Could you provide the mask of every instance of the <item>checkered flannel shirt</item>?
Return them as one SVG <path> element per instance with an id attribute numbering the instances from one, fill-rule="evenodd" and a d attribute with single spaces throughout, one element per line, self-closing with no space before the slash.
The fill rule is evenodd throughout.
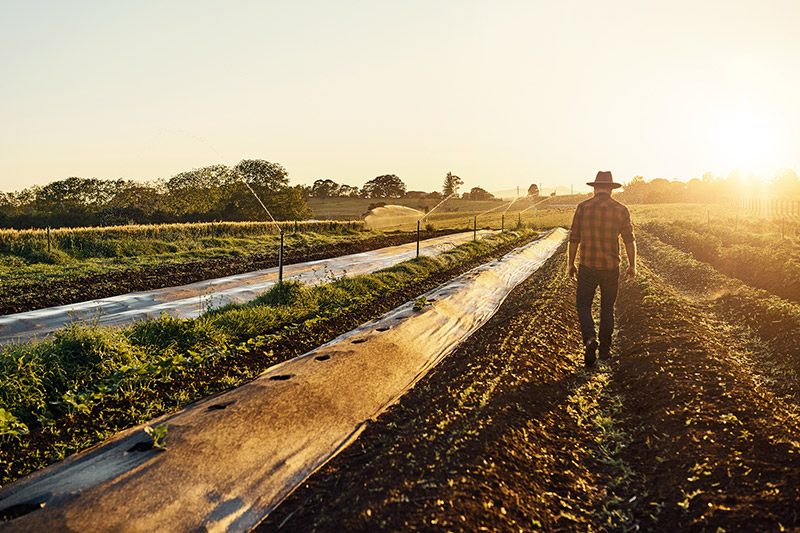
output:
<path id="1" fill-rule="evenodd" d="M 579 263 L 584 266 L 595 269 L 611 270 L 618 267 L 620 262 L 619 245 L 620 234 L 626 244 L 635 241 L 629 212 L 627 207 L 613 199 L 607 194 L 598 194 L 578 205 L 573 220 L 570 232 L 569 241 L 573 243 L 580 243 L 579 249 L 580 255 Z"/>

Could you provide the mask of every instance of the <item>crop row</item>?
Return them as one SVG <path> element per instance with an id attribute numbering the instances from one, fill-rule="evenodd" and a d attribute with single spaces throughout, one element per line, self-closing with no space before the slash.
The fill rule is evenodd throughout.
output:
<path id="1" fill-rule="evenodd" d="M 768 352 L 774 359 L 771 363 L 787 370 L 795 375 L 800 374 L 800 353 L 797 349 L 796 331 L 800 331 L 800 304 L 788 301 L 762 289 L 755 288 L 725 275 L 710 265 L 642 231 L 638 238 L 643 257 L 648 258 L 650 264 L 657 267 L 658 273 L 681 293 L 691 294 L 693 298 L 706 304 L 710 310 L 729 323 L 734 324 L 742 331 L 751 332 L 757 336 L 760 343 L 769 348 Z"/>
<path id="2" fill-rule="evenodd" d="M 135 255 L 138 249 L 134 242 L 159 241 L 166 243 L 190 239 L 241 238 L 278 234 L 279 230 L 285 232 L 336 232 L 364 229 L 363 221 L 344 222 L 324 221 L 290 222 L 238 222 L 186 223 L 75 228 L 12 230 L 0 230 L 0 253 L 25 257 L 59 250 L 76 257 L 112 257 L 118 255 Z"/>
<path id="3" fill-rule="evenodd" d="M 748 284 L 789 300 L 800 302 L 800 241 L 798 237 L 799 225 L 795 223 L 783 227 L 783 236 L 776 231 L 775 223 L 759 221 L 750 223 L 718 225 L 677 222 L 651 222 L 644 224 L 643 228 L 664 242 L 693 255 L 696 259 L 706 262 L 724 274 L 741 280 Z"/>
<path id="4" fill-rule="evenodd" d="M 182 406 L 205 395 L 237 385 L 287 356 L 291 351 L 269 349 L 284 338 L 298 334 L 305 342 L 324 343 L 327 338 L 315 338 L 312 330 L 329 319 L 440 273 L 531 237 L 531 231 L 508 232 L 465 244 L 435 257 L 421 257 L 372 274 L 331 280 L 329 284 L 307 287 L 291 281 L 275 287 L 251 303 L 214 309 L 194 320 L 182 320 L 167 316 L 121 329 L 111 329 L 75 324 L 55 334 L 52 340 L 4 347 L 0 355 L 0 373 L 5 377 L 0 387 L 0 445 L 4 455 L 13 455 L 13 459 L 2 465 L 4 482 L 92 444 L 114 432 Z M 41 449 L 41 442 L 50 443 Z"/>

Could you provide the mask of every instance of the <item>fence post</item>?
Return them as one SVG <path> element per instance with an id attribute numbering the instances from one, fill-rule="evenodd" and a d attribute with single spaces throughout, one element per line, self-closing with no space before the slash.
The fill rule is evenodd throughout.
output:
<path id="1" fill-rule="evenodd" d="M 49 254 L 51 251 L 51 239 L 50 228 L 48 225 L 47 230 L 47 250 Z"/>
<path id="2" fill-rule="evenodd" d="M 473 237 L 473 241 L 477 239 L 477 216 L 475 216 L 474 219 Z"/>
<path id="3" fill-rule="evenodd" d="M 504 232 L 504 214 L 502 214 L 501 217 L 501 232 Z"/>
<path id="4" fill-rule="evenodd" d="M 419 257 L 420 247 L 420 222 L 418 219 L 417 224 L 417 236 L 416 251 L 416 255 L 417 259 Z"/>
<path id="5" fill-rule="evenodd" d="M 281 239 L 279 253 L 278 261 L 279 275 L 279 279 L 278 281 L 281 285 L 283 281 L 283 266 L 284 244 L 284 232 L 282 228 L 280 230 L 280 235 Z"/>

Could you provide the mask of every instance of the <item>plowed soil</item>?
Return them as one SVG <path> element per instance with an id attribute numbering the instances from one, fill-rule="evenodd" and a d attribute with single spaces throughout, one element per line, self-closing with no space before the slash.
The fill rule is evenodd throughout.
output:
<path id="1" fill-rule="evenodd" d="M 10 314 L 119 295 L 134 292 L 151 290 L 244 273 L 278 266 L 276 253 L 234 257 L 224 256 L 178 264 L 84 276 L 43 282 L 33 282 L 1 287 L 3 296 L 0 300 L 0 316 Z M 400 233 L 355 241 L 305 248 L 301 251 L 288 251 L 283 259 L 286 265 L 364 252 L 384 247 L 405 244 L 416 240 L 416 233 Z M 422 232 L 421 238 L 426 239 L 462 231 L 450 229 Z"/>
<path id="2" fill-rule="evenodd" d="M 573 301 L 575 286 L 565 275 L 564 253 L 559 253 L 513 292 L 492 319 L 367 428 L 356 441 L 308 479 L 257 527 L 258 531 L 772 531 L 800 530 L 800 429 L 794 371 L 776 374 L 771 362 L 782 357 L 735 321 L 714 310 L 721 297 L 693 292 L 690 279 L 678 284 L 644 246 L 637 280 L 621 284 L 614 358 L 584 369 Z"/>

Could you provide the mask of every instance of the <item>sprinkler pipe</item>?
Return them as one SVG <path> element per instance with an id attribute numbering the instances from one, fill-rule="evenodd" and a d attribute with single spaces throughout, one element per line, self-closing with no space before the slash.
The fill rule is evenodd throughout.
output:
<path id="1" fill-rule="evenodd" d="M 283 267 L 284 245 L 284 232 L 282 229 L 280 235 L 281 238 L 278 261 L 279 273 L 278 283 L 282 285 L 283 279 Z"/>
<path id="2" fill-rule="evenodd" d="M 417 224 L 417 234 L 416 251 L 416 255 L 417 259 L 419 257 L 420 249 L 420 222 L 418 219 Z"/>

